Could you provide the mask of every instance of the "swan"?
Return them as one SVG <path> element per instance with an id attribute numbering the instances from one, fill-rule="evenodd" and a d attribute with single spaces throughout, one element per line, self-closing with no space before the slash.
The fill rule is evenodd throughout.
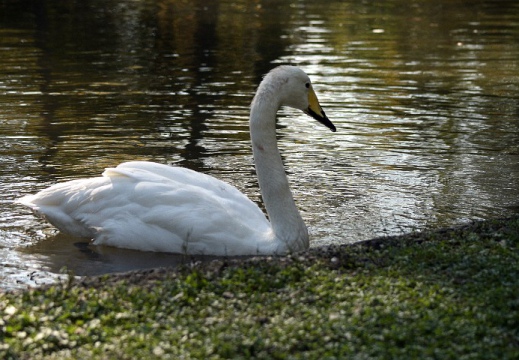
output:
<path id="1" fill-rule="evenodd" d="M 211 176 L 184 168 L 143 161 L 125 162 L 114 168 L 107 168 L 100 177 L 75 180 L 56 184 L 37 193 L 20 198 L 17 202 L 30 208 L 64 233 L 92 239 L 94 245 L 104 245 L 145 251 L 166 252 L 195 255 L 237 256 L 242 255 L 281 255 L 305 250 L 310 246 L 307 228 L 295 204 L 277 145 L 276 134 L 276 112 L 283 106 L 289 106 L 303 111 L 335 132 L 336 128 L 328 118 L 319 103 L 308 75 L 297 67 L 284 65 L 273 68 L 260 82 L 250 108 L 250 133 L 254 159 L 260 190 L 270 222 L 259 207 L 236 188 Z"/>

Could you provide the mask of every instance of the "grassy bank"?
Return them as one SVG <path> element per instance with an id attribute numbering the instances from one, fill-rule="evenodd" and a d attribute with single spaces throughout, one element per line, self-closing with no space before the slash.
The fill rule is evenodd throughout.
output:
<path id="1" fill-rule="evenodd" d="M 217 261 L 173 271 L 164 269 L 98 278 L 70 281 L 61 285 L 21 292 L 0 294 L 0 358 L 111 359 L 163 358 L 182 359 L 254 358 L 277 359 L 291 358 L 326 359 L 519 359 L 519 217 L 509 219 L 481 222 L 454 229 L 375 240 L 353 245 L 313 250 L 303 255 L 284 258 L 253 259 L 245 261 Z"/>

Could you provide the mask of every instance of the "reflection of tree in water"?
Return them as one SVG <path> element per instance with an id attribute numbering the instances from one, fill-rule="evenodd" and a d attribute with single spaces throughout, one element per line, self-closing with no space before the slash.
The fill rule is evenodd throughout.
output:
<path id="1" fill-rule="evenodd" d="M 186 2 L 162 1 L 158 4 L 157 27 L 154 51 L 156 55 L 156 61 L 153 70 L 157 75 L 162 76 L 166 83 L 162 85 L 166 88 L 171 88 L 172 92 L 158 98 L 162 104 L 156 104 L 159 108 L 168 109 L 162 105 L 173 103 L 177 106 L 181 105 L 180 115 L 172 114 L 158 121 L 158 126 L 164 130 L 173 127 L 178 135 L 178 127 L 184 129 L 178 136 L 185 138 L 185 134 L 189 134 L 184 149 L 178 149 L 183 159 L 179 165 L 198 170 L 203 170 L 203 158 L 206 151 L 200 144 L 203 134 L 207 129 L 205 119 L 212 114 L 199 105 L 210 104 L 215 101 L 214 97 L 198 90 L 204 88 L 204 84 L 211 81 L 211 72 L 204 69 L 213 69 L 215 64 L 214 56 L 217 46 L 217 40 L 215 30 L 218 11 L 218 2 L 209 2 L 205 5 L 203 1 Z M 173 132 L 164 141 L 175 141 Z"/>
<path id="2" fill-rule="evenodd" d="M 251 98 L 236 97 L 246 83 L 251 95 L 261 76 L 272 67 L 271 61 L 285 51 L 288 39 L 282 36 L 290 17 L 286 15 L 287 5 L 274 1 L 263 7 L 251 2 L 227 2 L 199 0 L 192 2 L 163 0 L 155 2 L 131 3 L 86 1 L 72 5 L 59 3 L 33 2 L 27 8 L 36 21 L 35 44 L 39 50 L 37 68 L 41 94 L 39 100 L 42 106 L 40 123 L 31 128 L 39 139 L 45 139 L 45 149 L 40 159 L 44 172 L 77 171 L 78 164 L 90 161 L 97 155 L 88 152 L 89 147 L 96 149 L 103 147 L 92 142 L 104 140 L 91 137 L 87 140 L 83 135 L 93 133 L 104 136 L 107 146 L 101 157 L 110 154 L 125 161 L 124 154 L 142 158 L 170 155 L 182 157 L 181 165 L 204 171 L 203 158 L 210 155 L 201 143 L 207 128 L 207 120 L 214 116 L 214 108 L 220 110 L 234 106 L 247 106 Z M 129 140 L 145 145 L 136 148 L 122 144 Z M 80 139 L 88 145 L 75 144 L 73 139 Z M 113 165 L 113 157 L 106 164 Z"/>
<path id="3" fill-rule="evenodd" d="M 282 25 L 269 18 L 268 26 L 262 26 L 263 16 L 272 16 L 271 12 L 261 10 L 256 4 L 248 2 L 230 4 L 214 1 L 179 2 L 166 0 L 159 3 L 158 24 L 155 52 L 162 55 L 156 65 L 156 70 L 171 74 L 164 78 L 174 83 L 180 79 L 184 80 L 177 84 L 184 95 L 179 99 L 188 115 L 182 116 L 180 125 L 189 133 L 189 140 L 181 154 L 184 159 L 181 165 L 201 171 L 205 171 L 203 158 L 209 154 L 199 143 L 207 129 L 207 119 L 215 114 L 210 110 L 218 103 L 226 104 L 221 108 L 228 108 L 232 105 L 248 106 L 248 98 L 246 104 L 236 102 L 232 96 L 244 79 L 252 80 L 255 85 L 262 74 L 266 73 L 271 66 L 270 61 L 262 61 L 261 47 L 268 43 L 267 48 L 279 53 L 284 47 L 280 42 L 281 37 L 274 34 L 281 32 Z M 269 36 L 268 40 L 277 39 L 275 42 L 259 40 L 263 32 Z M 255 68 L 257 63 L 264 64 L 257 75 Z M 244 69 L 251 69 L 251 74 L 244 73 Z M 213 89 L 214 84 L 226 84 Z M 271 31 L 271 26 L 278 27 L 277 31 Z M 255 86 L 252 84 L 251 95 Z"/>

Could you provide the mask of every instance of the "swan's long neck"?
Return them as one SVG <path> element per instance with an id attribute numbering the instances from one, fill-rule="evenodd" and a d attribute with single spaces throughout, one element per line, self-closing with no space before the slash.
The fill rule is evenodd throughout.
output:
<path id="1" fill-rule="evenodd" d="M 273 89 L 261 84 L 251 105 L 250 124 L 250 130 L 255 164 L 261 193 L 276 239 L 285 243 L 288 251 L 300 251 L 308 248 L 308 234 L 307 229 L 294 201 L 289 186 L 283 163 L 278 149 L 276 135 L 276 114 L 281 105 L 279 101 L 274 95 Z"/>

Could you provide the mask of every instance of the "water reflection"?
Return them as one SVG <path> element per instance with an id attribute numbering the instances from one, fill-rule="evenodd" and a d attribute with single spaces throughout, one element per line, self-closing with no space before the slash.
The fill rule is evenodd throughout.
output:
<path id="1" fill-rule="evenodd" d="M 20 253 L 33 264 L 37 264 L 53 273 L 66 273 L 69 269 L 73 269 L 74 274 L 80 276 L 92 276 L 115 272 L 120 272 L 158 267 L 187 265 L 197 261 L 210 261 L 216 257 L 198 257 L 175 254 L 144 252 L 101 246 L 92 246 L 85 239 L 75 238 L 61 234 L 57 234 L 49 237 L 44 241 L 27 248 L 19 249 Z"/>
<path id="2" fill-rule="evenodd" d="M 12 199 L 62 180 L 96 175 L 108 167 L 127 160 L 151 160 L 162 163 L 174 163 L 217 176 L 237 187 L 259 202 L 248 138 L 248 105 L 261 76 L 277 63 L 297 63 L 311 75 L 323 106 L 339 130 L 332 136 L 301 114 L 283 109 L 279 123 L 280 144 L 293 189 L 316 246 L 455 224 L 469 219 L 502 216 L 519 210 L 519 42 L 519 3 L 512 1 L 425 0 L 372 2 L 358 1 L 179 1 L 157 0 L 135 1 L 12 1 L 0 2 L 0 156 L 0 250 L 1 258 L 0 282 L 7 287 L 41 269 L 55 271 L 64 264 L 76 264 L 78 272 L 91 267 L 110 271 L 138 265 L 131 254 L 92 249 L 99 257 L 90 259 L 74 239 L 54 238 L 54 229 L 13 204 Z M 151 258 L 175 262 L 166 256 L 149 254 Z M 32 245 L 21 252 L 17 248 Z"/>

